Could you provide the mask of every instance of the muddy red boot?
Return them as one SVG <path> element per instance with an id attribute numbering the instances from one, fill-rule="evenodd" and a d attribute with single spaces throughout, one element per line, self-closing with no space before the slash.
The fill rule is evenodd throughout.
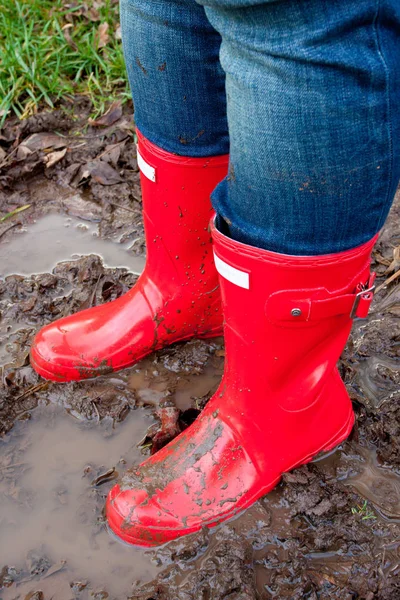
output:
<path id="1" fill-rule="evenodd" d="M 219 271 L 225 322 L 226 364 L 221 386 L 196 421 L 174 440 L 134 470 L 128 472 L 109 494 L 106 507 L 108 523 L 113 532 L 127 542 L 144 546 L 158 545 L 206 526 L 211 527 L 237 514 L 273 488 L 283 473 L 309 461 L 321 452 L 331 450 L 350 434 L 354 420 L 351 402 L 335 365 L 346 343 L 354 316 L 365 317 L 373 296 L 373 277 L 370 273 L 370 255 L 375 239 L 355 249 L 334 255 L 303 257 L 286 256 L 248 246 L 229 239 L 213 228 L 216 267 Z"/>
<path id="2" fill-rule="evenodd" d="M 222 331 L 222 317 L 218 277 L 213 260 L 209 223 L 212 213 L 210 194 L 227 173 L 228 156 L 191 158 L 174 155 L 159 148 L 138 133 L 138 164 L 140 169 L 147 254 L 145 269 L 132 290 L 117 300 L 61 319 L 43 328 L 35 337 L 31 352 L 31 365 L 44 378 L 60 381 L 78 380 L 121 369 L 134 364 L 149 353 L 173 343 L 195 337 L 205 338 L 220 335 Z"/>

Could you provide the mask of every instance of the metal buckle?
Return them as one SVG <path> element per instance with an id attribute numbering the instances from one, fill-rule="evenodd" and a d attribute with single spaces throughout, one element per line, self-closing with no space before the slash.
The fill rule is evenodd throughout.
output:
<path id="1" fill-rule="evenodd" d="M 376 287 L 374 283 L 372 286 L 365 290 L 366 286 L 367 285 L 362 285 L 363 289 L 359 292 L 356 295 L 352 309 L 350 314 L 350 318 L 353 319 L 357 317 L 356 313 L 361 299 L 365 294 L 372 293 L 372 295 Z"/>

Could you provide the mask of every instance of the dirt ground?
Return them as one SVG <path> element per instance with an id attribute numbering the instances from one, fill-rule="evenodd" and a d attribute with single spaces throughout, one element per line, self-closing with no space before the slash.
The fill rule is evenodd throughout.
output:
<path id="1" fill-rule="evenodd" d="M 224 366 L 223 340 L 194 341 L 157 352 L 132 369 L 86 382 L 59 385 L 42 381 L 29 366 L 29 345 L 36 330 L 52 319 L 117 298 L 131 287 L 143 265 L 144 245 L 134 133 L 131 116 L 117 105 L 98 122 L 88 126 L 88 108 L 83 101 L 75 106 L 78 119 L 73 121 L 60 112 L 39 114 L 21 123 L 10 120 L 0 134 L 0 211 L 13 214 L 0 222 L 0 354 L 2 382 L 0 398 L 0 600 L 55 600 L 127 598 L 138 600 L 214 600 L 289 599 L 400 600 L 400 280 L 396 275 L 400 266 L 399 197 L 374 252 L 374 268 L 378 273 L 378 286 L 387 282 L 377 293 L 368 321 L 357 321 L 339 366 L 354 404 L 358 422 L 349 440 L 330 457 L 287 474 L 278 488 L 238 518 L 212 531 L 203 531 L 155 550 L 135 550 L 116 541 L 105 529 L 103 507 L 106 494 L 122 471 L 156 448 L 158 439 L 171 437 L 194 420 L 216 388 Z M 105 266 L 98 254 L 108 258 Z"/>

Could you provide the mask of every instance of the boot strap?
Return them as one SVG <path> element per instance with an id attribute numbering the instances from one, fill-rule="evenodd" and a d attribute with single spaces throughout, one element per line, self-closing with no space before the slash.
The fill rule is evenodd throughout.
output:
<path id="1" fill-rule="evenodd" d="M 266 314 L 272 321 L 284 321 L 293 323 L 302 322 L 317 321 L 331 317 L 347 314 L 349 318 L 366 318 L 373 299 L 376 273 L 369 273 L 366 283 L 358 282 L 353 293 L 331 294 L 324 288 L 308 290 L 284 290 L 271 295 L 266 304 Z"/>

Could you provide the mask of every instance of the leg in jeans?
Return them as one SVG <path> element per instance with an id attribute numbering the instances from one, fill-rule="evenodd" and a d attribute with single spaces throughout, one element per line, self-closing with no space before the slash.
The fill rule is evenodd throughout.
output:
<path id="1" fill-rule="evenodd" d="M 121 0 L 121 24 L 123 35 L 125 59 L 135 107 L 135 123 L 142 134 L 154 144 L 169 152 L 184 156 L 199 157 L 228 154 L 229 143 L 226 113 L 225 76 L 219 61 L 221 38 L 208 21 L 204 9 L 193 0 Z"/>
<path id="2" fill-rule="evenodd" d="M 141 170 L 143 213 L 147 252 L 145 269 L 135 286 L 127 294 L 113 302 L 62 319 L 43 328 L 35 338 L 31 353 L 31 364 L 45 378 L 60 381 L 82 379 L 131 366 L 149 353 L 175 342 L 197 337 L 210 337 L 222 334 L 222 315 L 220 293 L 208 226 L 212 212 L 210 197 L 212 191 L 227 173 L 229 139 L 227 130 L 225 84 L 225 77 L 219 62 L 220 37 L 207 20 L 204 9 L 193 0 L 121 0 L 121 19 L 126 60 L 135 106 L 135 117 L 138 128 L 138 164 Z"/>
<path id="3" fill-rule="evenodd" d="M 369 240 L 382 227 L 391 205 L 400 176 L 400 61 L 400 3 L 394 0 L 279 0 L 270 2 L 259 0 L 198 0 L 205 8 L 209 20 L 222 36 L 221 61 L 227 77 L 228 116 L 230 139 L 230 174 L 214 193 L 213 205 L 228 226 L 233 239 L 273 251 L 298 255 L 324 254 L 353 248 Z"/>
<path id="4" fill-rule="evenodd" d="M 399 115 L 395 101 L 399 96 L 399 6 L 397 0 L 200 0 L 212 25 L 222 36 L 221 62 L 227 76 L 227 103 L 231 156 L 229 176 L 215 190 L 213 202 L 220 219 L 212 227 L 216 265 L 219 272 L 225 324 L 226 363 L 221 386 L 192 426 L 137 468 L 128 472 L 109 494 L 106 510 L 110 528 L 125 541 L 146 546 L 156 545 L 229 519 L 274 487 L 283 473 L 334 447 L 348 436 L 354 421 L 351 402 L 335 365 L 348 338 L 353 318 L 366 316 L 372 297 L 373 277 L 370 273 L 370 252 L 391 204 L 399 176 Z M 168 128 L 170 139 L 158 143 L 176 143 L 178 125 Z M 179 65 L 182 79 L 186 66 Z M 190 136 L 196 137 L 194 124 Z"/>

